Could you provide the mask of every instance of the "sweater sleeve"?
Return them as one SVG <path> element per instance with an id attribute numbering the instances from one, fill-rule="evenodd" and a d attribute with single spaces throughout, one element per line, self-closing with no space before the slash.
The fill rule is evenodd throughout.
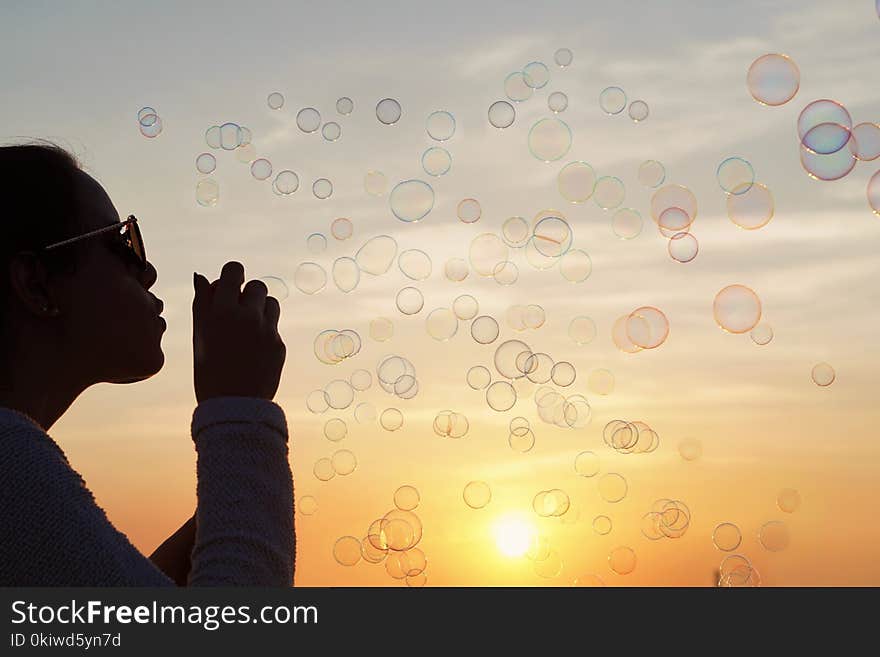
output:
<path id="1" fill-rule="evenodd" d="M 198 455 L 197 463 L 198 483 L 197 529 L 188 584 L 194 586 L 247 585 L 291 586 L 293 582 L 295 543 L 293 515 L 293 481 L 288 459 L 288 434 L 285 416 L 280 406 L 265 400 L 241 397 L 225 397 L 203 401 L 195 410 L 192 422 L 192 435 Z"/>

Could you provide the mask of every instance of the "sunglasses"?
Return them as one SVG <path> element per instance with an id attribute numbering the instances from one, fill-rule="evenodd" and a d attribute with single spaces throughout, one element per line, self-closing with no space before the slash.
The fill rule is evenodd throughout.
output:
<path id="1" fill-rule="evenodd" d="M 148 265 L 142 236 L 137 223 L 137 218 L 130 214 L 126 220 L 43 247 L 44 252 L 71 244 L 96 236 L 117 230 L 124 246 L 134 259 L 142 270 L 146 269 Z"/>

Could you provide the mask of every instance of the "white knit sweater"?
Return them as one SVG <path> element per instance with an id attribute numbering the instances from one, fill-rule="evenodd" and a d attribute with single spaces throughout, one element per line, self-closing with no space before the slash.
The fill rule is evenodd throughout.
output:
<path id="1" fill-rule="evenodd" d="M 188 584 L 196 586 L 229 585 L 291 586 L 293 582 L 295 551 L 292 477 L 288 461 L 288 433 L 284 413 L 278 405 L 261 399 L 227 397 L 203 401 L 194 411 L 191 429 L 197 455 L 197 529 Z M 71 466 L 60 446 L 30 418 L 13 410 L 0 408 L 0 586 L 173 586 L 174 582 L 152 564 L 108 519 L 79 474 Z"/>

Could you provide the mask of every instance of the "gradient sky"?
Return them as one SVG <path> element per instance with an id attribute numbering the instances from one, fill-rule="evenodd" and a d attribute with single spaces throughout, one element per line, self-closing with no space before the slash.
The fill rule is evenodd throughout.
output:
<path id="1" fill-rule="evenodd" d="M 814 98 L 836 98 L 858 122 L 880 120 L 876 67 L 880 51 L 880 24 L 872 0 L 838 2 L 652 3 L 253 3 L 102 3 L 6 2 L 0 10 L 0 78 L 4 85 L 1 138 L 47 137 L 71 148 L 108 191 L 120 214 L 137 213 L 160 278 L 154 289 L 167 305 L 166 368 L 153 379 L 133 387 L 101 385 L 87 391 L 52 431 L 116 525 L 147 553 L 189 516 L 195 504 L 195 456 L 187 431 L 192 410 L 190 302 L 192 270 L 216 277 L 224 261 L 238 258 L 251 276 L 276 275 L 291 283 L 297 263 L 314 259 L 326 268 L 376 234 L 392 234 L 402 248 L 422 248 L 434 260 L 422 314 L 406 318 L 395 310 L 394 295 L 408 281 L 396 267 L 345 295 L 332 285 L 311 298 L 292 288 L 280 321 L 289 356 L 277 400 L 288 413 L 296 496 L 313 495 L 320 505 L 315 516 L 298 516 L 298 585 L 396 585 L 380 565 L 339 566 L 332 558 L 332 543 L 342 535 L 363 536 L 370 522 L 392 508 L 392 492 L 403 483 L 419 487 L 429 585 L 566 585 L 583 573 L 597 573 L 610 585 L 707 585 L 723 556 L 710 540 L 716 523 L 730 521 L 742 528 L 742 552 L 757 566 L 765 584 L 880 584 L 876 511 L 879 448 L 876 442 L 880 220 L 867 206 L 864 187 L 879 164 L 862 162 L 843 180 L 827 183 L 810 179 L 800 166 L 795 125 L 800 110 Z M 491 365 L 494 347 L 475 344 L 464 322 L 449 343 L 427 337 L 423 317 L 466 292 L 502 324 L 502 340 L 517 337 L 578 369 L 573 390 L 590 398 L 594 420 L 582 431 L 564 431 L 540 422 L 529 394 L 508 413 L 496 413 L 464 381 L 470 365 Z M 446 259 L 466 256 L 471 239 L 517 214 L 529 218 L 547 207 L 561 210 L 574 228 L 575 244 L 593 257 L 593 274 L 584 284 L 570 285 L 554 270 L 537 272 L 514 252 L 521 278 L 510 288 L 472 274 L 459 284 L 442 276 Z M 402 402 L 374 386 L 356 400 L 403 410 L 405 427 L 394 433 L 354 422 L 353 409 L 313 416 L 305 407 L 306 394 L 359 368 L 371 369 L 389 352 L 413 361 L 421 388 L 417 398 Z M 387 201 L 364 193 L 363 175 L 381 169 L 390 182 L 422 177 L 419 156 L 430 144 L 423 121 L 436 108 L 456 116 L 452 173 L 435 181 L 435 209 L 417 225 L 397 221 Z M 299 174 L 301 189 L 289 198 L 277 197 L 228 152 L 217 152 L 221 203 L 210 209 L 195 204 L 195 157 L 205 150 L 205 128 L 229 120 L 251 127 L 257 153 Z M 646 158 L 664 162 L 668 181 L 688 185 L 698 197 L 699 257 L 685 266 L 672 261 L 649 216 L 650 191 L 637 184 L 637 167 Z M 641 236 L 625 243 L 612 234 L 609 215 L 592 203 L 569 205 L 557 191 L 556 174 L 565 162 L 580 159 L 626 183 L 625 205 L 640 210 L 647 220 Z M 761 231 L 742 231 L 729 221 L 714 169 L 731 154 L 747 158 L 775 197 L 776 215 Z M 504 558 L 492 537 L 492 525 L 507 512 L 522 512 L 551 542 L 565 564 L 559 577 L 542 580 L 526 558 Z M 711 314 L 714 294 L 732 282 L 755 289 L 776 337 L 767 347 L 718 329 Z M 754 102 L 744 84 L 749 64 L 764 52 L 787 52 L 801 68 L 801 89 L 791 102 L 775 109 Z M 614 319 L 642 304 L 661 307 L 670 319 L 671 335 L 659 349 L 632 355 L 619 352 L 609 338 Z M 575 133 L 570 153 L 558 163 L 539 163 L 526 149 L 528 128 L 548 112 L 545 97 L 556 89 L 569 95 L 569 107 L 561 116 Z M 518 108 L 515 125 L 500 132 L 486 122 L 486 108 L 502 96 L 504 77 L 535 59 L 549 64 L 551 82 Z M 640 535 L 639 519 L 657 498 L 682 499 L 693 511 L 685 537 L 651 542 Z M 661 448 L 649 455 L 617 455 L 602 443 L 601 428 L 614 418 L 646 421 L 660 434 Z M 594 481 L 574 475 L 573 458 L 585 448 L 600 454 L 602 472 L 620 471 L 630 483 L 627 498 L 615 505 L 601 500 Z M 327 328 L 354 328 L 364 339 L 358 356 L 335 367 L 319 364 L 311 351 L 315 335 Z M 641 124 L 599 111 L 597 94 L 611 84 L 650 104 L 651 116 Z M 529 510 L 534 494 L 549 487 L 567 490 L 581 519 L 566 523 L 539 519 Z M 504 311 L 513 303 L 540 303 L 548 313 L 545 327 L 519 335 L 503 323 Z M 309 105 L 343 126 L 335 144 L 297 131 L 294 114 Z M 343 446 L 360 462 L 354 474 L 322 483 L 311 474 L 314 462 Z M 468 416 L 471 430 L 463 441 L 443 441 L 430 431 L 434 414 L 449 407 Z M 507 423 L 515 414 L 529 417 L 538 440 L 532 453 L 516 454 L 507 447 Z M 756 539 L 761 524 L 785 519 L 792 542 L 783 552 L 768 553 Z M 596 341 L 579 348 L 566 336 L 567 323 L 577 315 L 590 315 L 599 327 Z M 464 506 L 460 491 L 469 480 L 485 480 L 493 489 L 492 503 L 479 511 Z M 609 570 L 606 556 L 615 545 L 631 546 L 639 557 L 635 572 L 622 577 Z M 145 104 L 157 109 L 165 126 L 154 141 L 139 134 L 135 113 Z M 377 123 L 373 107 L 387 95 L 400 100 L 404 117 L 392 128 Z M 595 368 L 610 368 L 617 380 L 611 396 L 594 395 L 585 382 Z M 456 220 L 455 205 L 466 196 L 480 199 L 484 216 L 472 226 Z M 386 344 L 369 340 L 369 321 L 380 315 L 393 319 L 396 335 Z M 347 420 L 350 435 L 338 446 L 322 437 L 323 423 L 334 415 Z M 820 360 L 834 364 L 838 379 L 827 389 L 812 384 L 809 370 Z M 786 486 L 799 490 L 803 503 L 794 515 L 780 513 L 775 494 Z M 688 435 L 703 442 L 703 458 L 685 463 L 676 447 Z M 329 236 L 331 220 L 351 217 L 355 236 L 341 243 Z M 322 202 L 309 192 L 316 177 L 332 179 L 335 194 Z M 306 250 L 307 234 L 328 234 L 327 253 L 315 257 Z M 592 532 L 592 517 L 610 515 L 615 526 L 607 537 Z M 575 62 L 564 70 L 552 64 L 558 47 L 571 48 Z M 334 101 L 345 94 L 356 102 L 352 116 L 338 117 Z M 275 90 L 286 95 L 283 110 L 269 111 L 265 97 Z"/>

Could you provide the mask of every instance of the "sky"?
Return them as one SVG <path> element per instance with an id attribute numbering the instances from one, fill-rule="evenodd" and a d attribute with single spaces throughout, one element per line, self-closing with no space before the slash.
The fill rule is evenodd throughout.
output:
<path id="1" fill-rule="evenodd" d="M 820 183 L 800 166 L 796 127 L 799 112 L 812 100 L 829 97 L 847 106 L 855 123 L 880 120 L 880 92 L 876 84 L 880 23 L 872 0 L 838 2 L 652 3 L 281 3 L 98 3 L 6 2 L 0 10 L 0 77 L 7 91 L 1 111 L 3 142 L 32 136 L 52 139 L 71 149 L 107 190 L 121 215 L 138 215 L 166 308 L 165 367 L 154 379 L 132 386 L 99 385 L 87 391 L 51 430 L 114 523 L 147 554 L 186 519 L 195 507 L 195 455 L 188 433 L 192 410 L 191 272 L 215 277 L 230 258 L 243 262 L 249 277 L 278 276 L 288 282 L 280 329 L 289 351 L 277 399 L 287 413 L 296 499 L 315 497 L 317 512 L 297 515 L 297 585 L 404 585 L 379 564 L 339 565 L 332 546 L 340 536 L 364 537 L 371 522 L 387 513 L 401 484 L 419 489 L 427 585 L 567 585 L 592 572 L 609 585 L 711 585 L 724 553 L 712 544 L 715 525 L 732 521 L 743 533 L 740 547 L 767 585 L 878 585 L 876 504 L 878 309 L 880 218 L 869 209 L 864 191 L 880 160 L 861 162 L 842 180 Z M 471 240 L 514 216 L 532 217 L 549 208 L 564 216 L 594 266 L 586 282 L 569 284 L 556 269 L 535 271 L 517 249 L 510 250 L 520 278 L 508 287 L 472 272 L 460 283 L 443 276 L 449 258 L 467 258 Z M 575 366 L 577 379 L 561 393 L 587 396 L 593 420 L 583 429 L 560 429 L 539 419 L 531 386 L 520 384 L 516 406 L 500 414 L 465 383 L 468 367 L 492 364 L 496 346 L 512 338 Z M 345 294 L 330 282 L 318 295 L 304 295 L 292 285 L 298 264 L 312 260 L 326 269 L 382 233 L 429 254 L 434 267 L 428 280 L 413 284 L 395 265 L 383 276 L 362 275 L 357 289 Z M 652 190 L 638 184 L 638 165 L 649 158 L 664 163 L 667 183 L 687 185 L 698 199 L 698 257 L 685 265 L 673 261 L 649 214 Z M 304 403 L 309 393 L 362 368 L 372 372 L 388 353 L 407 357 L 416 369 L 420 392 L 410 401 L 392 396 L 373 383 L 349 408 L 313 415 Z M 559 194 L 556 177 L 563 164 L 577 159 L 625 183 L 624 205 L 642 213 L 645 229 L 632 241 L 615 238 L 609 213 L 592 201 L 573 205 Z M 742 231 L 729 220 L 715 168 L 730 155 L 747 159 L 775 199 L 775 217 L 760 230 Z M 205 130 L 228 121 L 251 128 L 256 154 L 298 174 L 301 188 L 289 197 L 278 196 L 231 153 L 207 148 Z M 711 312 L 714 295 L 729 284 L 746 284 L 757 293 L 775 338 L 765 346 L 718 329 Z M 780 107 L 764 107 L 750 97 L 744 78 L 751 62 L 765 53 L 787 53 L 801 69 L 800 90 Z M 465 320 L 448 342 L 428 337 L 424 317 L 469 293 L 502 327 L 495 344 L 477 345 Z M 364 174 L 383 171 L 390 186 L 413 177 L 432 183 L 436 203 L 422 222 L 404 224 L 391 214 L 388 197 L 365 193 Z M 572 146 L 561 160 L 545 164 L 528 153 L 528 128 L 550 113 L 546 98 L 552 90 L 567 93 Z M 671 324 L 668 339 L 657 349 L 622 354 L 610 339 L 615 319 L 645 305 L 661 308 Z M 488 125 L 487 107 L 504 96 L 503 79 L 534 60 L 548 64 L 551 81 L 516 107 L 516 121 L 504 131 Z M 536 536 L 545 536 L 562 566 L 551 578 L 528 556 L 506 556 L 495 530 L 510 517 Z M 431 145 L 424 119 L 439 108 L 455 115 L 451 173 L 434 179 L 421 170 L 420 154 Z M 647 422 L 660 436 L 660 446 L 650 454 L 619 454 L 604 444 L 601 429 L 613 419 Z M 650 541 L 641 534 L 640 521 L 658 499 L 683 500 L 692 518 L 683 537 Z M 362 338 L 361 352 L 337 365 L 322 365 L 313 354 L 314 337 L 325 329 L 354 329 Z M 598 93 L 612 84 L 650 105 L 650 117 L 640 123 L 601 112 Z M 197 205 L 195 157 L 207 150 L 217 156 L 218 205 Z M 297 129 L 294 116 L 305 106 L 342 125 L 342 138 L 332 143 Z M 319 482 L 312 467 L 340 448 L 355 453 L 358 465 L 352 474 Z M 531 508 L 535 493 L 554 488 L 566 491 L 573 504 L 563 518 L 539 518 Z M 402 411 L 405 425 L 394 433 L 353 418 L 360 402 Z M 547 322 L 538 330 L 514 331 L 503 319 L 512 304 L 541 304 Z M 466 415 L 471 429 L 461 440 L 440 439 L 431 429 L 434 416 L 446 408 Z M 523 455 L 508 447 L 508 423 L 514 415 L 529 418 L 537 444 Z M 782 551 L 768 551 L 757 538 L 762 524 L 784 520 L 791 539 Z M 424 311 L 405 317 L 395 308 L 395 293 L 409 283 L 424 293 Z M 567 326 L 575 316 L 590 316 L 597 325 L 597 338 L 582 347 L 569 340 Z M 627 478 L 627 496 L 615 504 L 602 499 L 598 479 L 612 471 Z M 488 506 L 471 510 L 461 498 L 468 481 L 486 481 L 493 493 Z M 164 130 L 153 140 L 139 134 L 136 112 L 146 105 L 158 110 Z M 620 545 L 636 552 L 636 569 L 622 576 L 609 568 L 609 553 Z M 403 116 L 393 127 L 378 123 L 374 105 L 386 96 L 399 100 Z M 590 479 L 575 474 L 573 460 L 584 449 L 600 456 L 600 474 Z M 468 196 L 479 200 L 483 216 L 473 225 L 458 221 L 455 206 Z M 828 387 L 815 386 L 809 372 L 819 361 L 833 364 L 837 379 Z M 616 384 L 608 396 L 590 390 L 589 374 L 610 369 Z M 387 343 L 370 339 L 370 321 L 390 317 L 395 335 Z M 349 434 L 338 444 L 324 438 L 324 424 L 334 416 L 345 420 Z M 780 511 L 776 494 L 785 488 L 797 489 L 802 503 L 793 514 Z M 355 234 L 342 242 L 329 235 L 336 217 L 351 218 Z M 702 457 L 685 462 L 677 448 L 685 437 L 701 441 Z M 334 194 L 324 201 L 311 195 L 313 180 L 330 178 Z M 305 244 L 312 232 L 327 236 L 327 252 L 312 255 Z M 564 46 L 575 54 L 571 67 L 555 66 L 553 53 Z M 353 114 L 338 116 L 334 104 L 341 95 L 354 99 Z M 613 520 L 610 534 L 596 534 L 592 520 L 601 514 Z M 280 111 L 266 106 L 272 91 L 286 97 Z"/>

